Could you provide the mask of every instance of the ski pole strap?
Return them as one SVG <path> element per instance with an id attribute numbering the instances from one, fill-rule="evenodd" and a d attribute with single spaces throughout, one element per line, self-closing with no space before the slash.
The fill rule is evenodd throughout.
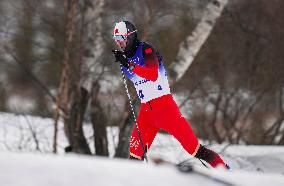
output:
<path id="1" fill-rule="evenodd" d="M 146 156 L 146 150 L 144 144 L 142 140 L 141 134 L 138 126 L 136 117 L 134 109 L 132 102 L 131 96 L 129 92 L 126 80 L 125 74 L 123 72 L 123 67 L 121 63 L 120 66 L 120 67 L 122 75 L 125 88 L 127 96 L 128 96 L 128 98 L 131 109 L 135 124 L 136 130 L 137 128 L 138 136 L 142 146 L 143 152 L 142 160 L 145 159 L 148 164 L 147 154 Z"/>

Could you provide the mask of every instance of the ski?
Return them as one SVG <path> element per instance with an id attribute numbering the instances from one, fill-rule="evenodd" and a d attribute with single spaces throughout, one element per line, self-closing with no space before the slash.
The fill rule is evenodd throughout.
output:
<path id="1" fill-rule="evenodd" d="M 199 175 L 205 178 L 221 184 L 227 186 L 236 186 L 236 184 L 212 174 L 213 169 L 208 168 L 207 166 L 203 164 L 204 166 L 205 167 L 195 166 L 193 165 L 186 160 L 177 164 L 174 164 L 170 162 L 164 160 L 160 158 L 151 158 L 152 162 L 154 162 L 154 164 L 161 165 L 170 165 L 175 167 L 179 171 L 183 173 L 190 173 Z"/>

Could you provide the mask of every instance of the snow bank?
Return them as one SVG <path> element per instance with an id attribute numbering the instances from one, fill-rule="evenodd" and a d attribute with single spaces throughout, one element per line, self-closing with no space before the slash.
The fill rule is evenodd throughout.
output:
<path id="1" fill-rule="evenodd" d="M 86 186 L 92 185 L 101 186 L 125 186 L 129 185 L 142 186 L 148 185 L 163 186 L 203 185 L 201 186 L 212 185 L 212 186 L 225 185 L 195 173 L 182 173 L 172 166 L 156 166 L 152 164 L 144 164 L 140 162 L 126 160 L 74 155 L 51 155 L 18 153 L 0 153 L 0 163 L 1 167 L 0 172 L 0 186 L 46 186 Z M 220 170 L 209 170 L 204 168 L 201 170 L 206 172 L 211 176 L 217 177 L 235 185 L 254 186 L 252 185 L 263 186 L 271 185 L 276 186 L 282 186 L 284 183 L 284 177 L 276 174 L 266 174 L 243 172 L 237 171 L 227 172 Z"/>

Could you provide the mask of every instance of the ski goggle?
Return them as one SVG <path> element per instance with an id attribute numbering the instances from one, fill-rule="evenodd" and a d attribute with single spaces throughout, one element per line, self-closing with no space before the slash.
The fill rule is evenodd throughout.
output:
<path id="1" fill-rule="evenodd" d="M 114 40 L 119 41 L 124 41 L 126 38 L 122 35 L 116 35 L 112 38 L 114 38 Z"/>
<path id="2" fill-rule="evenodd" d="M 114 35 L 113 39 L 114 37 L 114 40 L 119 41 L 124 41 L 128 36 L 137 31 L 138 30 L 135 30 L 131 32 L 123 35 Z"/>

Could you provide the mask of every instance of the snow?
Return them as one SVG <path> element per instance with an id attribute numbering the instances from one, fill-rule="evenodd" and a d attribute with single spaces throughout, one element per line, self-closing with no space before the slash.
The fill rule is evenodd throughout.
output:
<path id="1" fill-rule="evenodd" d="M 58 186 L 66 185 L 70 186 L 85 185 L 121 186 L 128 185 L 161 185 L 165 186 L 170 185 L 225 185 L 220 183 L 216 182 L 195 173 L 180 173 L 172 164 L 156 165 L 151 161 L 153 157 L 160 157 L 169 162 L 177 163 L 187 159 L 197 169 L 207 174 L 227 181 L 236 185 L 258 185 L 256 186 L 267 185 L 280 186 L 284 185 L 284 148 L 280 146 L 256 146 L 234 145 L 222 144 L 209 147 L 220 153 L 227 163 L 228 162 L 232 169 L 230 171 L 207 169 L 203 167 L 199 161 L 193 158 L 184 151 L 179 143 L 171 136 L 164 134 L 158 134 L 148 154 L 149 163 L 132 161 L 121 159 L 113 158 L 118 132 L 117 128 L 108 128 L 110 157 L 106 158 L 94 156 L 87 156 L 71 154 L 64 154 L 63 149 L 67 144 L 67 142 L 63 132 L 62 123 L 60 123 L 58 146 L 59 154 L 55 155 L 51 153 L 52 151 L 53 121 L 49 118 L 44 118 L 11 114 L 7 113 L 0 113 L 0 185 L 3 186 Z M 86 123 L 84 130 L 91 148 L 93 148 L 92 127 Z"/>
<path id="2" fill-rule="evenodd" d="M 5 153 L 0 155 L 1 168 L 0 173 L 1 177 L 0 182 L 0 186 L 10 186 L 14 185 L 29 186 L 44 186 L 81 185 L 92 185 L 115 186 L 135 185 L 139 186 L 152 185 L 158 185 L 171 186 L 175 184 L 178 185 L 184 185 L 189 183 L 198 184 L 198 180 L 194 179 L 192 175 L 181 175 L 176 170 L 169 167 L 165 167 L 161 168 L 149 165 L 123 160 L 110 160 L 103 158 L 96 157 L 64 156 L 59 156 L 28 154 L 17 154 Z M 203 184 L 208 183 L 208 181 L 202 180 Z M 146 175 L 152 176 L 147 178 Z"/>
<path id="3" fill-rule="evenodd" d="M 24 97 L 20 95 L 11 95 L 8 99 L 6 105 L 7 103 L 7 106 L 10 111 L 21 112 L 25 112 L 27 113 L 35 110 L 36 108 L 36 100 L 33 99 L 35 98 Z M 22 104 L 19 104 L 20 103 Z"/>
<path id="4" fill-rule="evenodd" d="M 58 186 L 67 185 L 71 186 L 80 185 L 92 185 L 115 186 L 135 185 L 139 186 L 152 185 L 161 185 L 165 186 L 180 185 L 224 185 L 194 173 L 180 173 L 174 167 L 167 165 L 156 166 L 152 164 L 144 164 L 140 162 L 118 159 L 111 159 L 98 157 L 71 155 L 55 155 L 48 154 L 10 153 L 0 153 L 0 162 L 1 166 L 0 173 L 1 177 L 0 182 L 0 186 L 39 186 Z M 284 181 L 284 177 L 276 174 L 266 174 L 246 172 L 237 171 L 231 172 L 220 170 L 211 171 L 204 168 L 200 170 L 212 176 L 225 180 L 236 185 L 271 185 L 278 186 L 283 185 Z"/>

